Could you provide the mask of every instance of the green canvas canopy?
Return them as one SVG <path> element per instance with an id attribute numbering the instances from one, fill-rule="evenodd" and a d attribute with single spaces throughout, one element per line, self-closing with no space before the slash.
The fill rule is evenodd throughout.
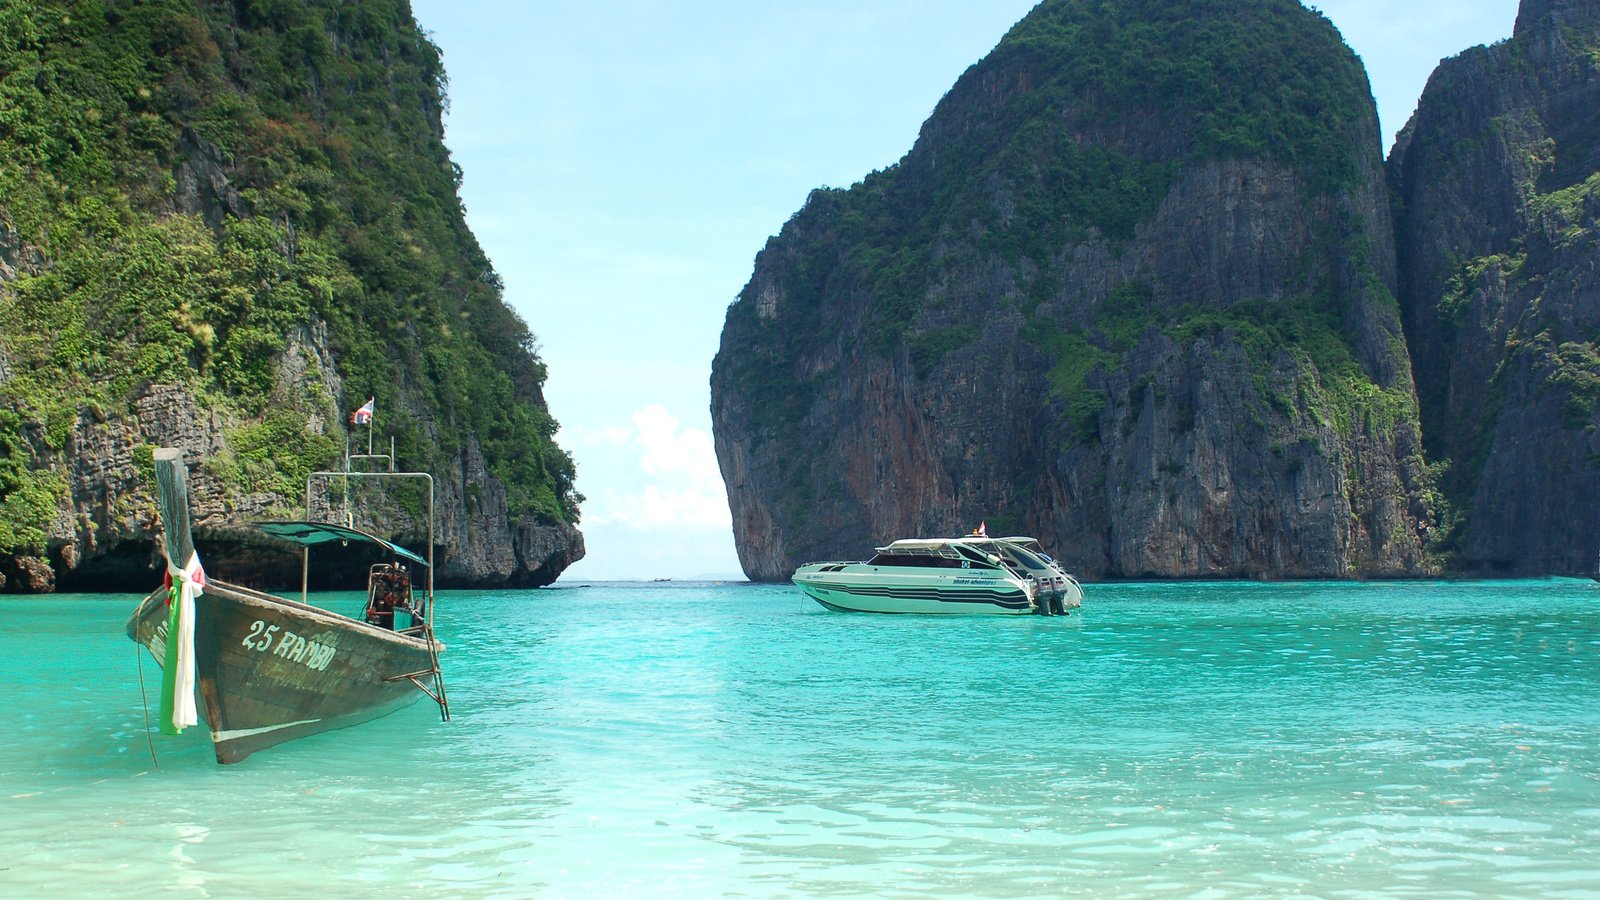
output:
<path id="1" fill-rule="evenodd" d="M 332 523 L 305 521 L 269 521 L 253 523 L 264 533 L 307 546 L 332 541 L 348 542 L 353 541 L 373 544 L 385 549 L 398 556 L 425 566 L 429 565 L 425 559 L 406 549 L 365 531 Z"/>

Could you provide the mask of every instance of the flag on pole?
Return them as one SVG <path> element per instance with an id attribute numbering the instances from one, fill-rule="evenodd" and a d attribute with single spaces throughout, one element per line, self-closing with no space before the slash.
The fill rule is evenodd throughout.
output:
<path id="1" fill-rule="evenodd" d="M 169 605 L 161 700 L 160 729 L 163 733 L 175 735 L 198 721 L 194 697 L 196 670 L 194 630 L 195 602 L 204 589 L 205 575 L 197 554 L 192 554 L 182 570 L 169 560 L 167 573 L 170 584 Z"/>
<path id="2" fill-rule="evenodd" d="M 351 423 L 355 425 L 370 425 L 374 414 L 374 398 L 370 398 L 367 402 L 355 411 L 351 416 Z"/>
<path id="3" fill-rule="evenodd" d="M 974 533 L 981 536 L 987 536 L 986 527 L 986 521 L 982 521 Z"/>

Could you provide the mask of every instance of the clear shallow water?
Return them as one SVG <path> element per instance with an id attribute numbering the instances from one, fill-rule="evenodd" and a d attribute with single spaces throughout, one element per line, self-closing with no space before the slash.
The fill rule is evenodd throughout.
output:
<path id="1" fill-rule="evenodd" d="M 155 741 L 159 768 L 147 750 L 136 649 L 121 633 L 134 596 L 0 599 L 0 653 L 8 660 L 10 724 L 0 756 L 0 896 L 795 897 L 1251 896 L 1600 897 L 1600 585 L 1553 580 L 1473 583 L 1088 585 L 1083 611 L 1065 619 L 943 619 L 830 613 L 789 587 L 673 583 L 578 586 L 529 592 L 447 592 L 439 604 L 454 722 L 421 704 L 377 722 L 284 745 L 231 767 L 216 767 L 202 729 Z M 153 693 L 159 674 L 146 658 L 143 679 Z"/>

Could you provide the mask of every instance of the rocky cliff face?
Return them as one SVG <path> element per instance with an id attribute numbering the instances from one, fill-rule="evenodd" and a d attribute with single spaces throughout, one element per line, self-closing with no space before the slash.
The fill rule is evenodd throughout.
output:
<path id="1" fill-rule="evenodd" d="M 190 501 L 196 546 L 212 576 L 255 587 L 280 589 L 299 584 L 301 573 L 298 551 L 263 537 L 247 524 L 255 520 L 301 517 L 304 497 L 265 492 L 242 493 L 214 463 L 231 455 L 223 416 L 203 406 L 186 385 L 146 385 L 127 410 L 109 414 L 82 409 L 72 423 L 64 449 L 53 450 L 37 423 L 22 431 L 40 469 L 59 473 L 67 486 L 49 523 L 45 552 L 0 555 L 0 589 L 14 592 L 87 591 L 140 592 L 159 583 L 164 568 L 150 455 L 153 447 L 182 448 L 190 470 Z M 488 472 L 476 440 L 450 467 L 436 473 L 435 574 L 439 587 L 543 586 L 583 556 L 582 534 L 570 525 L 516 521 L 509 515 L 504 486 Z M 359 582 L 368 560 L 360 555 L 320 550 L 313 588 L 340 589 Z M 427 550 L 427 520 L 402 513 L 362 522 L 422 554 Z M 285 356 L 280 389 L 292 389 L 303 349 L 331 364 L 324 328 L 308 328 Z M 326 416 L 311 416 L 304 425 L 312 434 L 339 428 L 337 374 L 329 366 L 334 393 L 325 397 Z"/>
<path id="2" fill-rule="evenodd" d="M 0 123 L 0 589 L 146 591 L 161 580 L 150 456 L 156 446 L 180 447 L 188 456 L 196 542 L 212 575 L 266 588 L 299 583 L 298 558 L 252 534 L 248 521 L 300 516 L 307 472 L 337 467 L 347 440 L 347 414 L 370 396 L 378 397 L 380 442 L 396 434 L 400 469 L 429 469 L 436 479 L 438 583 L 444 586 L 543 586 L 583 555 L 570 458 L 556 446 L 542 390 L 545 373 L 525 324 L 501 302 L 499 281 L 463 221 L 455 169 L 442 142 L 443 67 L 402 0 L 244 4 L 223 0 L 172 0 L 94 7 L 45 1 L 0 7 L 4 121 Z M 419 503 L 394 501 L 372 526 L 421 552 L 427 539 Z"/>
<path id="3" fill-rule="evenodd" d="M 1360 65 L 1326 21 L 1291 0 L 1129 4 L 1046 0 L 949 91 L 902 162 L 847 190 L 819 190 L 757 257 L 752 279 L 729 310 L 710 385 L 717 451 L 730 496 L 738 553 L 750 578 L 780 580 L 809 559 L 856 558 L 892 538 L 960 533 L 986 521 L 990 533 L 1034 533 L 1072 569 L 1088 577 L 1329 577 L 1423 573 L 1428 508 L 1413 389 L 1397 310 L 1391 224 L 1372 103 Z"/>
<path id="4" fill-rule="evenodd" d="M 1452 507 L 1444 547 L 1461 569 L 1492 574 L 1591 573 L 1600 551 L 1600 240 L 1600 4 L 1590 0 L 1527 0 L 1520 9 L 1513 38 L 1493 46 L 1474 48 L 1440 64 L 1391 155 L 1388 167 L 1396 198 L 1402 300 L 1430 455 L 1449 463 L 1443 484 Z"/>

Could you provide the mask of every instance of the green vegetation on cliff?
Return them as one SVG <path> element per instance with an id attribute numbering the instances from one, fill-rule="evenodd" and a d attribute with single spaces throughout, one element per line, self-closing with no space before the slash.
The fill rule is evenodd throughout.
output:
<path id="1" fill-rule="evenodd" d="M 750 284 L 729 311 L 711 383 L 723 470 L 742 483 L 729 493 L 737 527 L 777 531 L 741 547 L 750 573 L 773 578 L 805 558 L 829 558 L 841 533 L 887 537 L 911 523 L 925 533 L 965 518 L 1001 521 L 1066 542 L 1095 575 L 1327 575 L 1422 573 L 1427 474 L 1414 437 L 1416 411 L 1401 329 L 1375 110 L 1361 64 L 1326 18 L 1293 0 L 1044 0 L 947 92 L 903 160 L 847 189 L 819 189 L 758 256 Z M 809 526 L 785 511 L 810 502 Z"/>
<path id="2" fill-rule="evenodd" d="M 1059 263 L 1077 245 L 1100 243 L 1119 254 L 1168 196 L 1179 174 L 1204 160 L 1268 160 L 1293 170 L 1306 194 L 1334 193 L 1359 181 L 1355 147 L 1374 112 L 1361 64 L 1325 18 L 1290 0 L 1046 0 L 954 85 L 926 125 L 916 148 L 894 168 L 872 174 L 852 188 L 817 190 L 783 233 L 783 257 L 768 254 L 761 265 L 785 291 L 774 318 L 757 319 L 749 292 L 730 311 L 728 327 L 741 346 L 761 345 L 767 352 L 727 360 L 736 378 L 776 400 L 785 386 L 809 379 L 798 359 L 858 317 L 864 317 L 866 346 L 884 357 L 906 350 L 919 377 L 928 375 L 944 355 L 975 340 L 958 292 L 983 294 L 994 305 L 1015 305 L 1026 315 L 1060 293 Z M 1130 344 L 1088 337 L 1128 318 L 1110 297 L 1094 322 L 1074 323 L 1070 347 L 1047 337 L 1034 342 L 1057 360 L 1053 382 L 1082 418 L 1090 401 L 1078 393 L 1087 359 L 1108 364 Z M 757 429 L 797 427 L 791 417 L 761 414 Z M 1256 297 L 1213 298 L 1214 306 L 1244 301 L 1237 314 L 1247 316 Z M 1327 285 L 1294 285 L 1307 296 L 1327 292 Z M 1161 320 L 1176 327 L 1184 310 L 1171 310 Z M 1332 337 L 1346 346 L 1350 339 L 1335 325 Z M 1086 340 L 1094 353 L 1072 351 Z"/>
<path id="3" fill-rule="evenodd" d="M 1600 133 L 1593 110 L 1600 108 L 1600 7 L 1591 0 L 1521 0 L 1512 36 L 1493 45 L 1469 48 L 1439 64 L 1389 157 L 1402 304 L 1427 451 L 1451 514 L 1435 531 L 1437 545 L 1454 571 L 1500 575 L 1591 574 L 1600 545 L 1600 305 L 1595 304 L 1600 238 Z"/>
<path id="4" fill-rule="evenodd" d="M 506 484 L 513 517 L 572 522 L 577 516 L 571 458 L 551 440 L 556 428 L 542 401 L 544 370 L 527 327 L 501 300 L 499 279 L 463 222 L 458 172 L 442 145 L 439 122 L 445 78 L 437 50 L 416 27 L 405 0 L 82 0 L 0 5 L 0 259 L 16 276 L 0 282 L 0 546 L 38 545 L 39 510 L 51 508 L 60 477 L 31 467 L 35 454 L 60 450 L 81 410 L 102 418 L 127 410 L 146 384 L 183 383 L 228 422 L 234 459 L 221 465 L 241 491 L 298 495 L 305 470 L 332 464 L 343 447 L 337 424 L 349 410 L 333 409 L 324 385 L 337 374 L 349 403 L 376 396 L 382 426 L 398 435 L 402 460 L 430 466 L 457 455 L 475 435 L 491 472 Z M 321 372 L 301 333 L 323 322 L 337 373 Z M 281 370 L 292 353 L 309 373 L 284 397 Z M 306 429 L 317 416 L 331 423 L 326 435 Z"/>
<path id="5" fill-rule="evenodd" d="M 1181 133 L 1181 154 L 1190 158 L 1266 158 L 1293 166 L 1320 189 L 1351 184 L 1357 174 L 1348 150 L 1351 125 L 1369 112 L 1370 100 L 1360 63 L 1325 18 L 1290 0 L 1065 0 L 1046 4 L 1016 26 L 999 48 L 1019 71 L 1045 78 L 1032 102 L 1042 111 L 1060 107 L 1071 98 L 1085 98 L 1071 124 L 1077 129 L 1093 129 L 1107 115 L 1126 110 L 1158 115 Z M 1126 211 L 1113 208 L 1108 225 L 1126 218 Z"/>

